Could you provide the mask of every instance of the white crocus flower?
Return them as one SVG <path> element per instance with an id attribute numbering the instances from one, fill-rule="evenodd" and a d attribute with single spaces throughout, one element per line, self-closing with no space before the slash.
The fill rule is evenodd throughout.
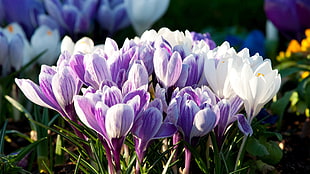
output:
<path id="1" fill-rule="evenodd" d="M 41 53 L 44 52 L 44 54 L 38 59 L 38 63 L 40 64 L 44 64 L 51 65 L 55 63 L 60 53 L 59 50 L 60 40 L 60 36 L 58 30 L 56 29 L 53 30 L 48 27 L 44 25 L 42 25 L 35 31 L 31 38 L 31 44 L 33 52 L 33 57 L 37 56 Z"/>
<path id="2" fill-rule="evenodd" d="M 229 78 L 230 68 L 231 70 L 232 61 L 241 61 L 238 56 L 235 50 L 231 47 L 230 46 L 228 42 L 224 42 L 221 46 L 219 46 L 216 48 L 207 52 L 207 55 L 204 61 L 204 74 L 206 78 L 208 84 L 215 94 L 221 98 L 224 98 L 229 99 L 229 98 L 234 96 L 235 94 L 231 87 Z"/>
<path id="3" fill-rule="evenodd" d="M 253 119 L 259 112 L 264 105 L 274 97 L 280 88 L 281 80 L 280 73 L 279 75 L 278 70 L 273 70 L 269 59 L 266 59 L 254 69 L 251 68 L 251 64 L 245 62 L 241 65 L 237 66 L 237 64 L 230 72 L 230 80 L 231 86 L 237 95 L 243 100 L 245 108 L 249 122 L 251 122 Z"/>
<path id="4" fill-rule="evenodd" d="M 187 30 L 184 32 L 182 32 L 178 30 L 172 31 L 169 29 L 165 27 L 163 27 L 157 32 L 154 30 L 150 30 L 146 31 L 142 34 L 140 38 L 136 37 L 135 40 L 136 44 L 137 43 L 145 41 L 149 41 L 152 42 L 157 41 L 157 43 L 161 43 L 162 39 L 166 40 L 173 49 L 176 46 L 180 46 L 183 48 L 185 55 L 185 56 L 189 55 L 194 45 L 192 37 L 189 31 Z"/>
<path id="5" fill-rule="evenodd" d="M 93 40 L 87 37 L 84 37 L 79 40 L 75 43 L 74 43 L 70 37 L 66 36 L 65 36 L 62 41 L 61 44 L 61 53 L 65 52 L 63 51 L 68 51 L 71 55 L 73 54 L 82 53 L 86 54 L 87 53 L 91 53 L 93 52 L 95 48 Z"/>
<path id="6" fill-rule="evenodd" d="M 124 1 L 127 11 L 129 18 L 137 34 L 140 35 L 146 30 L 150 28 L 165 12 L 167 9 L 169 5 L 170 0 L 124 0 Z"/>

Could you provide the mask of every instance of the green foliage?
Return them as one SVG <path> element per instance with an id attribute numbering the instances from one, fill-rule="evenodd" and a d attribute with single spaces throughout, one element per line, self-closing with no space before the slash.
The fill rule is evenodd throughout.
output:
<path id="1" fill-rule="evenodd" d="M 282 135 L 278 133 L 269 131 L 262 125 L 257 125 L 255 129 L 254 136 L 249 137 L 247 142 L 246 151 L 251 155 L 254 160 L 254 161 L 259 160 L 261 161 L 258 163 L 247 163 L 252 166 L 253 170 L 257 169 L 258 170 L 262 169 L 263 165 L 264 167 L 268 166 L 270 170 L 271 169 L 271 167 L 273 171 L 276 168 L 272 165 L 275 165 L 279 163 L 283 156 L 283 153 L 279 146 L 278 141 L 279 143 L 282 139 Z"/>

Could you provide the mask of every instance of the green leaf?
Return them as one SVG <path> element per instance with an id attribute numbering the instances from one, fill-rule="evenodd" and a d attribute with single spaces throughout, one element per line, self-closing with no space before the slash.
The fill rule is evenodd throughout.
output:
<path id="1" fill-rule="evenodd" d="M 16 109 L 25 114 L 26 118 L 29 120 L 34 120 L 32 116 L 21 104 L 11 97 L 6 95 L 5 97 L 8 101 L 9 102 L 13 105 Z M 37 131 L 36 128 L 35 124 L 32 122 L 30 122 L 30 125 L 31 129 Z"/>
<path id="2" fill-rule="evenodd" d="M 282 78 L 285 77 L 286 77 L 295 73 L 302 71 L 302 69 L 297 67 L 291 67 L 293 68 L 288 68 L 280 70 L 279 73 L 280 73 Z"/>
<path id="3" fill-rule="evenodd" d="M 264 144 L 267 149 L 269 153 L 268 155 L 262 156 L 262 159 L 263 161 L 269 163 L 267 164 L 272 164 L 274 165 L 278 163 L 279 163 L 283 156 L 283 152 L 282 151 L 277 143 L 273 141 L 268 141 L 270 142 L 265 142 Z"/>
<path id="4" fill-rule="evenodd" d="M 23 148 L 22 149 L 14 159 L 13 161 L 16 162 L 20 161 L 22 159 L 29 153 L 33 150 L 35 150 L 39 144 L 47 140 L 47 137 L 40 139 L 34 142 Z"/>
<path id="5" fill-rule="evenodd" d="M 60 137 L 62 136 L 58 134 L 56 140 L 55 155 L 55 162 L 56 166 L 58 164 L 63 164 L 64 160 L 64 155 L 62 150 L 63 144 L 63 137 Z"/>
<path id="6" fill-rule="evenodd" d="M 6 134 L 15 134 L 20 137 L 23 138 L 31 143 L 34 141 L 35 140 L 33 140 L 27 135 L 16 130 L 8 130 L 7 129 Z"/>
<path id="7" fill-rule="evenodd" d="M 279 115 L 281 117 L 283 116 L 283 112 L 284 113 L 286 108 L 290 102 L 290 100 L 292 96 L 294 91 L 289 91 L 285 93 L 284 96 L 275 102 L 274 101 L 271 105 L 271 109 L 273 113 Z"/>
<path id="8" fill-rule="evenodd" d="M 255 138 L 254 137 L 250 137 L 248 140 L 246 147 L 246 151 L 252 155 L 255 156 L 260 156 L 258 157 L 269 155 L 269 153 L 266 147 L 262 144 Z"/>
<path id="9" fill-rule="evenodd" d="M 290 102 L 291 98 L 293 95 L 294 94 L 298 92 L 292 91 L 287 91 L 289 92 L 285 92 L 284 96 L 275 102 L 272 103 L 270 109 L 271 107 L 272 112 L 277 115 L 279 116 L 278 126 L 277 124 L 278 129 L 282 128 L 281 127 L 282 122 L 284 114 L 284 111 L 285 113 L 287 107 Z"/>
<path id="10" fill-rule="evenodd" d="M 174 149 L 167 162 L 164 166 L 165 166 L 163 172 L 162 170 L 162 174 L 166 174 L 171 162 L 176 151 L 176 149 Z"/>
<path id="11" fill-rule="evenodd" d="M 0 155 L 4 154 L 4 138 L 5 134 L 6 130 L 5 132 L 7 124 L 7 122 L 9 121 L 5 120 L 4 124 L 0 132 Z"/>
<path id="12" fill-rule="evenodd" d="M 279 133 L 278 132 L 264 131 L 264 138 L 275 137 L 279 140 L 277 141 L 281 141 L 282 139 L 282 135 Z"/>

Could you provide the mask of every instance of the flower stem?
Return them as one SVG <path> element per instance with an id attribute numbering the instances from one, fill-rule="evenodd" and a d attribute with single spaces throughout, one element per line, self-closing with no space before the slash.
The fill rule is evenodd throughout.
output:
<path id="1" fill-rule="evenodd" d="M 235 165 L 234 171 L 236 171 L 241 164 L 242 162 L 242 157 L 244 153 L 244 150 L 247 138 L 248 138 L 248 136 L 244 136 L 242 142 L 242 143 L 239 150 Z"/>
<path id="2" fill-rule="evenodd" d="M 211 132 L 210 134 L 212 142 L 214 153 L 214 161 L 215 169 L 215 173 L 220 174 L 221 172 L 220 173 L 221 168 L 221 164 L 220 153 L 219 148 L 217 142 L 217 140 L 215 136 L 214 132 Z"/>
<path id="3" fill-rule="evenodd" d="M 183 170 L 183 174 L 189 174 L 190 169 L 191 157 L 191 153 L 189 149 L 190 148 L 185 147 L 185 168 Z"/>
<path id="4" fill-rule="evenodd" d="M 114 167 L 112 162 L 111 151 L 110 147 L 108 145 L 105 141 L 100 135 L 99 137 L 100 139 L 102 144 L 103 144 L 104 147 L 106 152 L 106 158 L 108 163 L 108 167 L 109 173 L 114 173 Z"/>

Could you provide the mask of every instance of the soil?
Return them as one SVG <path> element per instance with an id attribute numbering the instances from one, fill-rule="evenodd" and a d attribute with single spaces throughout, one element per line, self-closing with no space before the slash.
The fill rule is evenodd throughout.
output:
<path id="1" fill-rule="evenodd" d="M 310 119 L 303 116 L 290 115 L 288 118 L 285 118 L 283 124 L 281 133 L 283 137 L 282 143 L 283 145 L 283 157 L 279 164 L 276 167 L 279 173 L 288 174 L 294 173 L 295 174 L 310 174 Z"/>

